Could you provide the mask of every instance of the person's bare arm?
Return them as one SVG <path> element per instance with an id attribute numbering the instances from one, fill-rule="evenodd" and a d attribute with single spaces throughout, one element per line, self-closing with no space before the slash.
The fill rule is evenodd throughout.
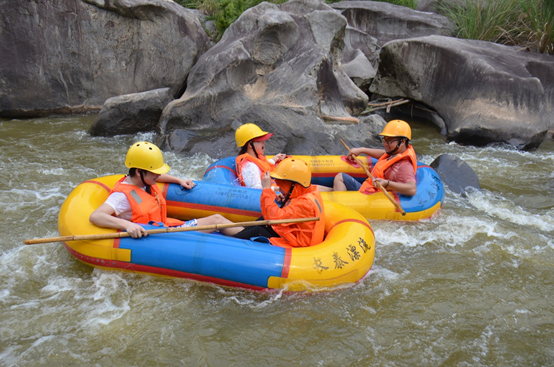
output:
<path id="1" fill-rule="evenodd" d="M 188 189 L 194 188 L 195 184 L 192 179 L 184 179 L 175 177 L 168 174 L 162 174 L 157 180 L 158 182 L 165 183 L 175 183 L 180 185 Z"/>
<path id="2" fill-rule="evenodd" d="M 124 230 L 128 232 L 133 238 L 139 238 L 147 235 L 146 230 L 141 226 L 135 223 L 113 216 L 114 210 L 109 204 L 104 203 L 90 215 L 89 220 L 92 223 L 100 227 L 107 228 L 111 228 Z"/>
<path id="3" fill-rule="evenodd" d="M 362 154 L 378 159 L 379 158 L 384 154 L 385 154 L 385 150 L 381 149 L 369 148 L 361 147 L 359 148 L 354 148 L 350 149 L 350 150 L 347 157 L 351 160 L 354 161 L 354 157 L 356 157 Z"/>
<path id="4" fill-rule="evenodd" d="M 388 180 L 379 178 L 374 178 L 374 186 L 375 182 L 379 182 L 387 191 L 395 191 L 400 194 L 410 196 L 414 196 L 417 191 L 417 187 L 416 182 L 412 182 L 402 183 Z"/>

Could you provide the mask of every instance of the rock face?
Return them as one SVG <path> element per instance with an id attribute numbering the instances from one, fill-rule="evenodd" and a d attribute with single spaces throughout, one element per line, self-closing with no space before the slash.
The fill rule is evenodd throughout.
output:
<path id="1" fill-rule="evenodd" d="M 133 94 L 124 95 L 110 98 L 105 102 L 95 121 L 89 130 L 89 133 L 94 136 L 111 136 L 125 134 L 134 134 L 140 132 L 145 132 L 154 131 L 159 121 L 163 108 L 174 99 L 169 88 L 161 88 L 156 90 Z"/>
<path id="2" fill-rule="evenodd" d="M 368 92 L 368 88 L 374 77 L 379 64 L 379 53 L 382 46 L 391 40 L 411 38 L 417 36 L 440 35 L 452 35 L 453 25 L 449 19 L 440 15 L 416 11 L 409 8 L 378 1 L 345 1 L 331 4 L 331 6 L 347 18 L 348 25 L 345 36 L 345 47 L 342 62 L 342 66 L 347 74 L 364 92 Z"/>
<path id="3" fill-rule="evenodd" d="M 409 8 L 378 1 L 342 1 L 331 6 L 339 11 L 346 17 L 349 25 L 354 28 L 366 33 L 375 38 L 380 46 L 382 46 L 389 41 L 423 36 L 436 35 L 451 36 L 453 31 L 453 25 L 449 19 L 441 15 L 413 10 Z"/>
<path id="4" fill-rule="evenodd" d="M 174 96 L 184 92 L 184 82 L 190 70 L 198 58 L 209 46 L 209 41 L 197 17 L 187 10 L 170 1 L 162 0 L 25 0 L 3 0 L 0 9 L 0 87 L 0 116 L 9 117 L 37 116 L 58 113 L 82 112 L 97 109 L 110 97 L 149 90 L 168 86 Z"/>
<path id="5" fill-rule="evenodd" d="M 433 108 L 445 120 L 447 140 L 478 146 L 493 142 L 505 142 L 522 149 L 534 149 L 541 143 L 549 128 L 553 125 L 554 83 L 554 58 L 546 55 L 520 52 L 513 48 L 488 42 L 464 40 L 439 36 L 430 36 L 389 42 L 381 50 L 381 60 L 376 78 L 370 88 L 371 92 L 381 95 L 410 98 Z"/>
<path id="6" fill-rule="evenodd" d="M 312 153 L 323 154 L 340 148 L 325 122 L 352 123 L 358 122 L 355 116 L 365 109 L 368 98 L 347 76 L 339 64 L 343 54 L 346 19 L 324 3 L 316 0 L 293 1 L 278 5 L 263 3 L 244 12 L 239 19 L 228 28 L 221 41 L 202 56 L 189 75 L 187 89 L 181 98 L 170 103 L 163 112 L 158 129 L 162 137 L 158 144 L 167 149 L 190 152 L 203 151 L 219 157 L 229 143 L 234 145 L 234 130 L 242 124 L 252 122 L 275 134 L 268 144 L 268 151 L 285 151 L 290 154 Z M 201 144 L 199 141 L 207 138 L 207 142 Z M 208 143 L 212 149 L 205 150 Z"/>

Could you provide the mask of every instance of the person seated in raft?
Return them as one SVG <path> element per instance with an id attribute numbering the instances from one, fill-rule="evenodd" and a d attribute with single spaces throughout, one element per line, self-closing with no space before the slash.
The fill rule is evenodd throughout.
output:
<path id="1" fill-rule="evenodd" d="M 319 217 L 319 221 L 248 227 L 233 236 L 237 238 L 246 239 L 262 236 L 268 238 L 272 244 L 283 247 L 304 247 L 316 245 L 322 242 L 324 238 L 325 220 L 323 202 L 319 191 L 316 185 L 311 185 L 311 170 L 303 160 L 292 158 L 285 158 L 276 168 L 274 172 L 266 172 L 262 179 L 263 190 L 261 196 L 262 220 L 274 220 Z M 272 177 L 280 189 L 280 193 L 276 194 L 271 188 Z M 276 198 L 281 204 L 276 204 Z"/>
<path id="2" fill-rule="evenodd" d="M 375 182 L 379 182 L 385 189 L 395 191 L 400 194 L 411 196 L 415 195 L 417 190 L 416 180 L 415 176 L 417 168 L 417 161 L 416 154 L 413 148 L 410 144 L 411 136 L 411 128 L 404 120 L 392 120 L 386 124 L 381 134 L 384 149 L 360 148 L 356 148 L 350 149 L 347 158 L 353 161 L 356 156 L 361 154 L 365 154 L 378 160 L 371 172 L 374 178 L 374 183 L 369 177 L 362 185 L 348 174 L 340 173 L 335 176 L 334 180 L 333 189 L 320 189 L 323 191 L 359 191 L 365 194 L 371 194 L 379 190 L 375 187 Z"/>
<path id="3" fill-rule="evenodd" d="M 239 154 L 236 158 L 235 164 L 237 176 L 242 186 L 253 188 L 262 189 L 262 178 L 266 172 L 274 170 L 275 166 L 287 156 L 281 153 L 276 155 L 271 159 L 266 159 L 265 154 L 265 142 L 274 134 L 262 131 L 256 124 L 249 123 L 241 126 L 236 130 L 235 135 L 236 143 L 240 150 Z"/>
<path id="4" fill-rule="evenodd" d="M 218 214 L 185 222 L 171 218 L 167 218 L 166 202 L 161 191 L 156 185 L 157 181 L 167 183 L 176 183 L 188 189 L 194 187 L 194 182 L 189 179 L 180 179 L 167 174 L 170 168 L 164 161 L 160 149 L 154 144 L 147 142 L 137 142 L 130 147 L 126 155 L 125 164 L 129 169 L 129 174 L 116 183 L 105 202 L 89 216 L 90 222 L 100 227 L 120 229 L 125 230 L 134 238 L 139 238 L 147 235 L 146 229 L 136 223 L 148 224 L 150 221 L 161 222 L 168 227 L 193 227 L 200 225 L 226 224 L 232 222 Z M 241 231 L 245 227 L 221 228 L 221 232 L 227 235 L 232 235 Z M 213 231 L 205 230 L 209 233 Z"/>

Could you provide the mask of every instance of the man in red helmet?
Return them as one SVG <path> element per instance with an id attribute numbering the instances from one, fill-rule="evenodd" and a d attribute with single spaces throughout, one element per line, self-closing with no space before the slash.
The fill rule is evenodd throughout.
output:
<path id="1" fill-rule="evenodd" d="M 399 120 L 392 120 L 386 125 L 381 134 L 384 149 L 362 148 L 351 148 L 348 154 L 348 159 L 353 160 L 357 156 L 362 154 L 379 159 L 371 172 L 374 178 L 373 182 L 369 177 L 362 185 L 348 174 L 340 173 L 335 176 L 334 183 L 332 191 L 359 191 L 365 194 L 370 194 L 376 192 L 376 182 L 379 182 L 385 189 L 395 191 L 400 194 L 411 196 L 415 195 L 417 190 L 415 174 L 417 167 L 417 161 L 416 154 L 413 148 L 410 144 L 411 136 L 411 128 L 405 121 Z"/>

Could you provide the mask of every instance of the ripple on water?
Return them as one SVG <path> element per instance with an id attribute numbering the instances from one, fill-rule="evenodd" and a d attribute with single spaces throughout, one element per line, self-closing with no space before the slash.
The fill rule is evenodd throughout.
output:
<path id="1" fill-rule="evenodd" d="M 539 230 L 548 232 L 554 230 L 554 218 L 552 210 L 535 214 L 531 212 L 527 209 L 517 205 L 507 199 L 498 193 L 492 193 L 485 190 L 481 192 L 477 191 L 469 196 L 469 202 L 478 210 L 485 214 L 496 218 L 500 220 L 509 222 L 521 226 L 526 226 L 535 228 Z"/>

